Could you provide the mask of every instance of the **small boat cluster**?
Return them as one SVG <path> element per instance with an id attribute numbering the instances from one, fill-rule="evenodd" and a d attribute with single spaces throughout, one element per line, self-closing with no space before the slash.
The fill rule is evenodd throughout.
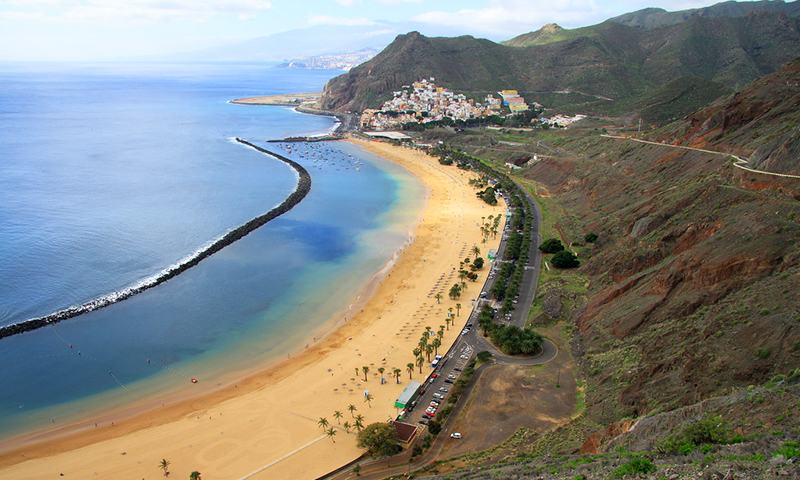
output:
<path id="1" fill-rule="evenodd" d="M 306 164 L 310 168 L 324 169 L 329 168 L 339 171 L 348 170 L 360 171 L 363 162 L 349 154 L 345 153 L 338 149 L 330 146 L 329 144 L 320 142 L 288 142 L 286 143 L 278 143 L 276 146 L 293 158 L 302 161 L 309 161 L 313 164 Z"/>

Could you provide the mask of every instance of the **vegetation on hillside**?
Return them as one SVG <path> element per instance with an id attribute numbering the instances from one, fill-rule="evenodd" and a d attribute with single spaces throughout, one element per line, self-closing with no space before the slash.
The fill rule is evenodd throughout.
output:
<path id="1" fill-rule="evenodd" d="M 516 476 L 535 470 L 542 478 L 606 478 L 649 470 L 660 476 L 700 474 L 694 462 L 737 473 L 732 479 L 762 475 L 766 459 L 776 472 L 788 472 L 800 438 L 798 418 L 800 363 L 800 297 L 793 285 L 800 283 L 800 180 L 738 170 L 729 155 L 599 136 L 600 126 L 612 133 L 634 134 L 611 121 L 558 130 L 476 129 L 462 136 L 442 129 L 424 132 L 424 142 L 438 141 L 496 169 L 522 148 L 543 158 L 518 174 L 546 196 L 547 236 L 557 236 L 549 244 L 571 243 L 582 263 L 578 272 L 561 274 L 584 279 L 586 296 L 570 313 L 575 326 L 573 346 L 581 357 L 580 375 L 586 380 L 585 410 L 569 424 L 504 453 L 508 464 L 492 464 L 492 474 Z M 796 99 L 786 86 L 800 83 L 800 70 L 791 62 L 786 69 L 755 82 L 737 96 L 647 136 L 669 142 L 669 132 L 683 132 L 686 143 L 743 154 L 769 146 L 795 129 Z M 693 126 L 717 117 L 725 112 L 716 134 L 703 136 Z M 503 266 L 497 274 L 498 285 L 506 285 L 514 272 L 513 266 Z M 786 168 L 800 168 L 800 157 L 785 155 Z M 465 472 L 447 475 L 451 478 L 479 478 Z M 752 133 L 756 128 L 765 135 L 754 144 Z M 478 322 L 491 328 L 486 310 Z M 624 433 L 639 418 L 636 430 Z"/>
<path id="2" fill-rule="evenodd" d="M 777 70 L 800 50 L 800 19 L 794 13 L 759 11 L 740 17 L 693 17 L 681 23 L 652 29 L 641 29 L 609 21 L 594 26 L 568 30 L 548 26 L 544 29 L 500 44 L 467 36 L 452 38 L 429 38 L 415 32 L 400 36 L 382 52 L 371 60 L 328 82 L 320 101 L 323 108 L 340 111 L 360 111 L 366 108 L 376 108 L 401 87 L 424 78 L 435 77 L 437 84 L 461 92 L 495 92 L 505 89 L 522 91 L 529 103 L 537 101 L 549 108 L 563 108 L 570 104 L 582 104 L 583 113 L 617 114 L 627 111 L 639 111 L 652 122 L 663 123 L 700 108 L 728 89 L 738 88 L 763 75 Z"/>

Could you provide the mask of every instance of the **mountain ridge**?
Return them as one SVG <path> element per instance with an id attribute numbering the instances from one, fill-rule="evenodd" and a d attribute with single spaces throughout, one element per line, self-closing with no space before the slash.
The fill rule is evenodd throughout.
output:
<path id="1" fill-rule="evenodd" d="M 568 30 L 552 25 L 501 44 L 468 36 L 453 38 L 424 36 L 416 32 L 400 35 L 376 57 L 327 83 L 321 101 L 323 108 L 338 111 L 360 111 L 366 108 L 376 108 L 401 86 L 423 78 L 436 77 L 437 84 L 461 92 L 495 92 L 501 89 L 513 89 L 523 92 L 546 92 L 575 91 L 616 100 L 630 99 L 648 90 L 683 77 L 693 77 L 708 85 L 715 83 L 735 89 L 763 75 L 777 70 L 800 50 L 800 17 L 791 17 L 784 12 L 752 11 L 743 17 L 692 17 L 683 22 L 657 29 L 640 29 L 609 21 L 590 27 Z M 600 103 L 591 106 L 587 113 L 604 114 L 609 107 Z M 704 105 L 692 105 L 684 115 Z"/>

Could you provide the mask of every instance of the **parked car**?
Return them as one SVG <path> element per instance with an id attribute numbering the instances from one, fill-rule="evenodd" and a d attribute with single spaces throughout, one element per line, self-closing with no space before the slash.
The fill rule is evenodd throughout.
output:
<path id="1" fill-rule="evenodd" d="M 438 406 L 441 404 L 438 401 L 434 400 L 432 400 L 429 406 L 431 407 L 438 408 Z"/>
<path id="2" fill-rule="evenodd" d="M 444 383 L 453 384 L 454 382 L 454 380 L 448 378 L 444 380 Z"/>
<path id="3" fill-rule="evenodd" d="M 447 393 L 448 391 L 448 389 L 444 387 L 440 387 L 439 390 L 440 392 Z"/>
<path id="4" fill-rule="evenodd" d="M 423 418 L 424 419 L 420 419 L 418 423 L 422 424 L 423 425 L 428 425 L 428 420 L 427 420 Z"/>
<path id="5" fill-rule="evenodd" d="M 457 432 L 450 434 L 451 439 L 452 438 L 457 439 L 461 439 L 461 434 Z"/>
<path id="6" fill-rule="evenodd" d="M 422 415 L 423 420 L 424 419 L 428 419 L 433 418 L 428 414 L 426 413 Z"/>
<path id="7" fill-rule="evenodd" d="M 453 380 L 457 378 L 452 374 L 448 374 L 448 377 L 446 378 L 451 379 Z"/>
<path id="8" fill-rule="evenodd" d="M 443 395 L 440 393 L 433 393 L 433 397 L 436 398 L 440 399 L 444 399 L 444 395 Z"/>

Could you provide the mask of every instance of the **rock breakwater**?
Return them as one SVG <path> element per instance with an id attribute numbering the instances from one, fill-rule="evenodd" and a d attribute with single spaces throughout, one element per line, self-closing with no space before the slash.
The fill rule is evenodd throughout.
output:
<path id="1" fill-rule="evenodd" d="M 290 166 L 297 172 L 298 178 L 297 185 L 292 193 L 279 205 L 268 212 L 253 219 L 223 235 L 184 259 L 153 276 L 139 282 L 132 286 L 77 306 L 73 306 L 47 315 L 0 327 L 0 339 L 40 328 L 102 308 L 126 299 L 161 284 L 191 268 L 210 256 L 239 240 L 253 231 L 290 210 L 306 197 L 311 188 L 311 176 L 302 165 L 279 154 L 269 151 L 237 137 L 236 141 L 263 153 L 274 157 Z"/>

